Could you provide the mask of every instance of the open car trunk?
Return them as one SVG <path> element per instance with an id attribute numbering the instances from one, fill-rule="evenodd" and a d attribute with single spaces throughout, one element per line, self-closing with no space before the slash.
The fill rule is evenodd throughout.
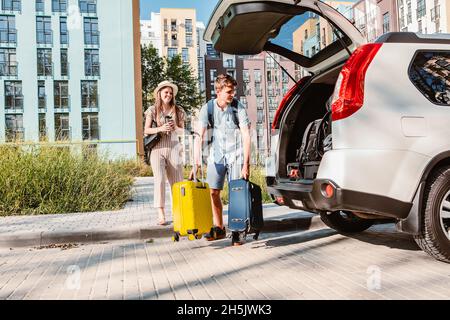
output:
<path id="1" fill-rule="evenodd" d="M 304 180 L 314 180 L 316 177 L 321 158 L 316 156 L 315 161 L 308 161 L 304 159 L 300 159 L 302 144 L 305 144 L 305 136 L 309 133 L 307 129 L 312 122 L 322 119 L 323 125 L 327 125 L 328 129 L 326 133 L 319 136 L 320 141 L 317 146 L 319 154 L 323 154 L 328 151 L 324 146 L 324 141 L 328 138 L 330 143 L 327 148 L 332 148 L 331 131 L 331 115 L 329 112 L 329 104 L 342 66 L 338 66 L 325 75 L 320 77 L 313 77 L 301 90 L 303 91 L 296 98 L 292 100 L 282 119 L 281 124 L 279 138 L 278 161 L 278 178 L 280 182 L 286 181 L 295 182 L 304 182 Z M 298 177 L 293 177 L 291 170 L 299 169 Z"/>

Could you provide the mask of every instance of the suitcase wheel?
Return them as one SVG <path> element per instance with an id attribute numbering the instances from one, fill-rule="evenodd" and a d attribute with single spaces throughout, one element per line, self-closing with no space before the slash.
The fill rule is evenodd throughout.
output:
<path id="1" fill-rule="evenodd" d="M 260 231 L 256 232 L 256 233 L 253 238 L 256 242 L 258 240 L 260 235 Z"/>
<path id="2" fill-rule="evenodd" d="M 196 238 L 196 236 L 192 234 L 189 234 L 188 237 L 189 241 L 194 241 Z"/>
<path id="3" fill-rule="evenodd" d="M 237 232 L 232 232 L 232 237 L 231 235 L 232 241 L 232 245 L 235 246 L 241 245 L 244 244 L 246 236 L 245 233 Z"/>
<path id="4" fill-rule="evenodd" d="M 198 240 L 202 239 L 202 235 L 200 234 L 196 234 L 195 237 L 196 240 Z"/>
<path id="5" fill-rule="evenodd" d="M 174 242 L 179 242 L 180 240 L 180 236 L 178 232 L 176 233 L 172 236 L 173 243 Z"/>

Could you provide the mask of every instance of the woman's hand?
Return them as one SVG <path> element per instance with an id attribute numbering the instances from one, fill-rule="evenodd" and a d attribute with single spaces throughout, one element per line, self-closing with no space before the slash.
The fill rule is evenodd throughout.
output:
<path id="1" fill-rule="evenodd" d="M 174 130 L 174 126 L 173 122 L 168 122 L 170 123 L 167 123 L 158 128 L 160 133 L 161 132 L 165 133 L 172 132 Z"/>

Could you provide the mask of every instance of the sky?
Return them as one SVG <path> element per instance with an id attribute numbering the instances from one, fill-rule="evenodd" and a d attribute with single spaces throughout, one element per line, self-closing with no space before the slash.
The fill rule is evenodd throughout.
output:
<path id="1" fill-rule="evenodd" d="M 140 14 L 141 20 L 150 20 L 150 12 L 159 12 L 161 8 L 192 8 L 196 9 L 197 15 L 197 21 L 202 21 L 206 26 L 210 17 L 218 1 L 216 0 L 140 0 Z"/>

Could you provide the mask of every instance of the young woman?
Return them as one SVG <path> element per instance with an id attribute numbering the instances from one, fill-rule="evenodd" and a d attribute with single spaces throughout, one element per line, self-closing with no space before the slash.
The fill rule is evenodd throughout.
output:
<path id="1" fill-rule="evenodd" d="M 151 165 L 154 175 L 155 186 L 154 193 L 154 206 L 158 211 L 159 220 L 158 225 L 167 225 L 165 213 L 165 195 L 166 177 L 171 187 L 176 183 L 183 180 L 182 146 L 177 136 L 184 133 L 185 112 L 176 105 L 175 98 L 178 92 L 178 87 L 174 84 L 168 81 L 164 81 L 158 85 L 154 91 L 155 101 L 155 105 L 150 107 L 146 112 L 146 120 L 144 134 L 149 135 L 161 132 L 162 138 L 152 150 L 150 158 Z M 153 122 L 156 122 L 156 127 L 153 127 Z"/>

